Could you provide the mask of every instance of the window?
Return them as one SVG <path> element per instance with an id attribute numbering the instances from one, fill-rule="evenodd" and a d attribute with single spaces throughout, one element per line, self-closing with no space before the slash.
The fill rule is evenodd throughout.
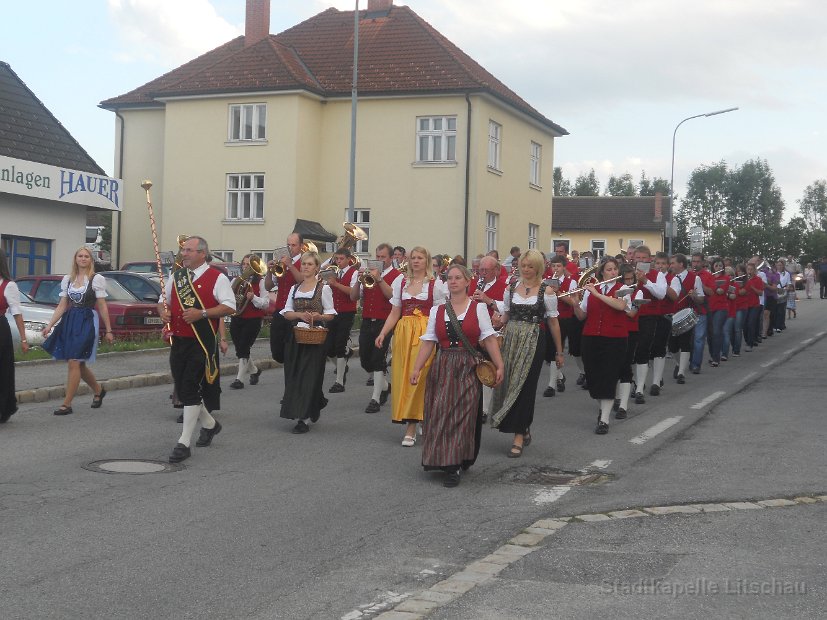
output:
<path id="1" fill-rule="evenodd" d="M 606 244 L 606 240 L 597 240 L 593 239 L 591 242 L 591 250 L 593 255 L 595 259 L 601 259 L 605 254 Z"/>
<path id="2" fill-rule="evenodd" d="M 487 252 L 497 249 L 497 232 L 499 215 L 491 211 L 487 212 L 486 231 L 486 244 Z"/>
<path id="3" fill-rule="evenodd" d="M 211 253 L 215 260 L 222 262 L 233 262 L 233 250 L 211 250 L 210 254 Z"/>
<path id="4" fill-rule="evenodd" d="M 258 255 L 262 260 L 266 264 L 273 260 L 273 256 L 274 254 L 273 250 L 257 250 L 253 249 L 248 253 Z"/>
<path id="5" fill-rule="evenodd" d="M 264 189 L 264 174 L 227 174 L 227 220 L 246 221 L 263 221 Z"/>
<path id="6" fill-rule="evenodd" d="M 501 140 L 502 126 L 491 120 L 489 122 L 489 140 L 488 163 L 488 167 L 499 172 L 501 169 Z"/>
<path id="7" fill-rule="evenodd" d="M 354 221 L 352 222 L 362 228 L 367 235 L 367 239 L 360 241 L 358 241 L 351 251 L 356 254 L 367 255 L 370 253 L 370 209 L 354 209 Z M 345 215 L 346 220 L 348 216 L 346 210 Z"/>
<path id="8" fill-rule="evenodd" d="M 439 116 L 437 117 L 417 117 L 417 162 L 456 162 L 456 116 Z"/>
<path id="9" fill-rule="evenodd" d="M 628 247 L 636 248 L 642 245 L 644 245 L 644 240 L 642 239 L 630 239 L 628 243 Z"/>
<path id="10" fill-rule="evenodd" d="M 262 141 L 266 139 L 266 104 L 245 104 L 241 105 L 229 105 L 229 122 L 228 141 Z"/>
<path id="11" fill-rule="evenodd" d="M 530 151 L 530 185 L 539 189 L 541 186 L 541 172 L 542 150 L 542 146 L 539 144 L 532 141 Z"/>
<path id="12" fill-rule="evenodd" d="M 556 248 L 560 245 L 565 246 L 567 256 L 570 252 L 571 240 L 563 238 L 552 239 L 551 248 L 551 252 L 556 254 Z"/>
<path id="13" fill-rule="evenodd" d="M 537 242 L 539 234 L 539 225 L 529 223 L 528 228 L 528 249 L 537 249 Z"/>
<path id="14" fill-rule="evenodd" d="M 51 273 L 51 261 L 52 241 L 44 239 L 2 235 L 2 247 L 7 256 L 11 274 L 13 278 L 26 275 L 43 275 Z"/>

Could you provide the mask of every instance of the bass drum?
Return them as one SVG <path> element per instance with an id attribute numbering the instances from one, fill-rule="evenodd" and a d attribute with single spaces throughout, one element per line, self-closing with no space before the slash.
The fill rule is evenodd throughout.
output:
<path id="1" fill-rule="evenodd" d="M 697 324 L 699 320 L 697 313 L 692 308 L 685 308 L 672 315 L 672 323 L 671 332 L 672 336 L 678 336 L 687 332 L 694 328 Z"/>

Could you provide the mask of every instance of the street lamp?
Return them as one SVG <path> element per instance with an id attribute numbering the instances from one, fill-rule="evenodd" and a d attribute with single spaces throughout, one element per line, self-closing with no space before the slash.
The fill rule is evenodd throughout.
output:
<path id="1" fill-rule="evenodd" d="M 671 168 L 670 189 L 669 222 L 669 231 L 668 254 L 672 256 L 672 242 L 674 234 L 674 223 L 673 219 L 674 211 L 674 201 L 675 197 L 674 186 L 675 147 L 676 134 L 679 127 L 685 122 L 692 119 L 703 117 L 708 117 L 738 110 L 738 106 L 702 114 L 691 116 L 684 119 L 677 124 L 673 133 Z"/>

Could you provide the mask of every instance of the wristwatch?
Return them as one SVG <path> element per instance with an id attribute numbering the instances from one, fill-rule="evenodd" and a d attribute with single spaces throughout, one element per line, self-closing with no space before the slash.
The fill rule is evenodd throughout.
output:
<path id="1" fill-rule="evenodd" d="M 206 319 L 208 315 L 206 310 L 202 310 L 201 317 L 202 315 L 202 318 Z"/>

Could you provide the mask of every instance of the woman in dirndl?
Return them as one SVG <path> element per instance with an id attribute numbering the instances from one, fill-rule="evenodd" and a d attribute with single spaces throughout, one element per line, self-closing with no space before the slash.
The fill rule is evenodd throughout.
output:
<path id="1" fill-rule="evenodd" d="M 291 431 L 295 434 L 302 434 L 311 430 L 306 421 L 317 422 L 321 411 L 327 404 L 322 388 L 327 346 L 326 340 L 314 345 L 297 342 L 294 329 L 289 329 L 286 336 L 284 366 L 285 390 L 281 408 L 280 418 L 299 420 Z M 291 288 L 282 315 L 295 326 L 307 327 L 331 321 L 336 314 L 331 288 L 317 278 L 321 264 L 317 252 L 305 252 L 301 258 L 301 270 L 304 280 Z"/>
<path id="2" fill-rule="evenodd" d="M 556 295 L 546 292 L 546 285 L 541 279 L 545 266 L 542 253 L 535 249 L 529 249 L 519 259 L 519 279 L 512 282 L 505 292 L 503 322 L 506 326 L 502 352 L 505 366 L 504 381 L 495 389 L 492 406 L 491 425 L 503 433 L 514 433 L 514 440 L 507 457 L 518 458 L 531 441 L 530 427 L 533 421 L 537 385 L 545 354 L 545 338 L 552 337 L 555 345 L 555 361 L 558 369 L 563 367 L 563 355 L 560 337 Z"/>
<path id="3" fill-rule="evenodd" d="M 107 392 L 97 381 L 88 364 L 95 362 L 101 318 L 105 327 L 105 337 L 108 343 L 113 343 L 113 335 L 106 300 L 106 282 L 103 276 L 94 272 L 94 262 L 90 251 L 84 246 L 75 252 L 70 274 L 64 276 L 61 282 L 60 301 L 49 322 L 42 332 L 47 339 L 42 347 L 57 360 L 66 360 L 68 364 L 68 373 L 64 400 L 61 406 L 54 411 L 54 415 L 67 415 L 73 413 L 72 402 L 82 378 L 94 393 L 91 408 L 100 408 Z"/>
<path id="4" fill-rule="evenodd" d="M 486 305 L 469 299 L 467 292 L 471 277 L 470 272 L 461 264 L 453 264 L 447 269 L 446 282 L 450 297 L 446 303 L 431 308 L 426 329 L 410 378 L 410 385 L 418 385 L 422 370 L 436 348 L 437 352 L 427 376 L 424 405 L 425 430 L 423 439 L 422 464 L 426 471 L 441 470 L 446 472 L 444 487 L 455 487 L 460 483 L 460 471 L 469 468 L 475 461 L 479 451 L 482 422 L 481 384 L 476 376 L 475 367 L 479 360 L 476 348 L 480 343 L 484 346 L 496 368 L 496 384 L 502 381 L 504 369 L 499 347 Z M 465 339 L 459 335 L 449 314 L 449 306 Z M 466 345 L 465 341 L 476 349 L 472 352 Z"/>
<path id="5" fill-rule="evenodd" d="M 13 318 L 19 334 L 22 352 L 26 353 L 29 349 L 20 304 L 20 294 L 17 284 L 12 280 L 5 253 L 0 248 L 0 423 L 6 423 L 9 419 L 18 409 L 15 393 L 14 345 L 10 326 L 4 315 L 8 311 Z"/>
<path id="6" fill-rule="evenodd" d="M 392 332 L 393 336 L 392 345 L 391 386 L 397 386 L 391 390 L 392 422 L 407 425 L 401 446 L 410 447 L 415 446 L 417 427 L 424 417 L 425 380 L 412 385 L 409 380 L 421 346 L 420 338 L 426 331 L 431 307 L 444 303 L 447 297 L 447 288 L 444 282 L 434 276 L 430 253 L 424 247 L 416 246 L 409 253 L 408 267 L 404 277 L 395 281 L 390 301 L 392 309 L 375 341 L 376 347 L 381 349 L 385 338 Z M 422 370 L 426 377 L 434 356 L 430 356 L 424 363 Z"/>

